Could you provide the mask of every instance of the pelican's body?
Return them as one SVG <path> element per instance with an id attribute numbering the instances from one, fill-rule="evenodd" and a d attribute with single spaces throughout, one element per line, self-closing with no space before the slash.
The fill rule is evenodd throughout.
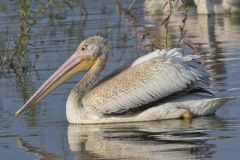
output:
<path id="1" fill-rule="evenodd" d="M 131 66 L 124 70 L 99 81 L 99 76 L 105 65 L 107 59 L 108 49 L 106 40 L 100 36 L 95 36 L 84 41 L 80 44 L 74 55 L 62 65 L 25 104 L 15 115 L 18 115 L 32 105 L 40 100 L 62 83 L 80 71 L 89 70 L 85 75 L 72 90 L 69 95 L 66 106 L 66 113 L 69 123 L 86 124 L 124 122 L 147 121 L 176 118 L 189 118 L 196 116 L 214 114 L 218 108 L 228 100 L 228 98 L 215 98 L 206 94 L 211 93 L 207 90 L 209 83 L 209 76 L 201 67 L 201 65 L 197 62 L 198 56 L 187 56 L 183 57 L 180 49 L 162 50 L 157 50 L 137 59 Z M 206 93 L 202 96 L 200 93 Z"/>

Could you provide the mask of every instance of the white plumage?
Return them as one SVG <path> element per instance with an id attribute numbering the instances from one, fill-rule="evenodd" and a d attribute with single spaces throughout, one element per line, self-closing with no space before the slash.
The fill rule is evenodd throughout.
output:
<path id="1" fill-rule="evenodd" d="M 95 117 L 96 122 L 102 123 L 114 121 L 116 122 L 127 121 L 144 121 L 161 119 L 176 118 L 181 117 L 186 109 L 194 115 L 202 115 L 213 114 L 218 108 L 222 104 L 227 100 L 225 99 L 214 99 L 210 96 L 193 95 L 189 96 L 190 95 L 185 96 L 185 92 L 197 89 L 207 90 L 209 83 L 209 76 L 206 72 L 202 70 L 201 66 L 197 60 L 201 57 L 200 56 L 192 55 L 186 56 L 182 56 L 181 49 L 175 49 L 177 48 L 169 50 L 164 49 L 162 50 L 158 50 L 141 57 L 134 61 L 132 65 L 127 69 L 103 82 L 92 90 L 82 98 L 82 104 L 87 110 L 94 113 L 94 115 L 98 115 L 98 118 Z M 164 98 L 176 94 L 172 99 L 161 102 Z M 147 105 L 155 101 L 160 102 L 148 107 Z M 144 105 L 145 109 L 141 109 Z"/>

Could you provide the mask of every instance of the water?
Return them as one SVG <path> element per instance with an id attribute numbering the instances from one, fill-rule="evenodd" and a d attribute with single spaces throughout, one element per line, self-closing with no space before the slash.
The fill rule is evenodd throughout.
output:
<path id="1" fill-rule="evenodd" d="M 0 78 L 0 151 L 1 159 L 120 159 L 237 159 L 240 155 L 239 151 L 240 145 L 240 115 L 239 100 L 235 100 L 228 103 L 219 110 L 215 116 L 194 118 L 192 121 L 172 120 L 153 122 L 95 125 L 72 125 L 67 123 L 65 115 L 65 104 L 68 93 L 81 76 L 75 77 L 52 93 L 27 114 L 18 118 L 14 118 L 14 113 L 33 92 L 72 54 L 79 42 L 88 37 L 98 33 L 107 32 L 113 48 L 108 65 L 103 75 L 105 75 L 118 67 L 122 61 L 130 61 L 144 53 L 143 49 L 138 49 L 141 42 L 137 37 L 143 33 L 139 32 L 145 27 L 154 35 L 164 37 L 165 32 L 161 23 L 164 16 L 159 9 L 157 1 L 150 7 L 139 0 L 133 15 L 138 19 L 139 25 L 133 25 L 129 20 L 136 21 L 116 11 L 116 1 L 84 1 L 85 3 L 74 1 L 74 9 L 65 8 L 61 10 L 55 9 L 54 13 L 56 18 L 50 19 L 46 16 L 41 19 L 36 26 L 32 28 L 34 35 L 30 48 L 29 57 L 34 61 L 36 55 L 40 56 L 34 69 L 30 72 L 22 75 L 22 81 L 17 80 L 13 74 L 8 74 Z M 212 82 L 211 87 L 217 96 L 239 96 L 240 84 L 240 15 L 198 16 L 192 6 L 186 25 L 187 33 L 195 45 L 201 45 L 202 53 L 205 57 L 205 67 L 212 75 Z M 6 7 L 0 14 L 0 31 L 1 53 L 6 43 L 9 35 L 11 41 L 9 50 L 13 49 L 14 43 L 16 39 L 18 18 L 13 14 L 17 3 L 1 1 Z M 179 26 L 183 17 L 178 15 L 173 17 L 169 30 L 169 46 L 176 46 L 179 38 Z M 132 1 L 121 1 L 123 7 L 127 8 Z M 9 22 L 11 27 L 11 33 L 7 32 Z M 189 48 L 183 46 L 186 53 L 190 52 Z M 123 40 L 126 34 L 130 40 Z"/>

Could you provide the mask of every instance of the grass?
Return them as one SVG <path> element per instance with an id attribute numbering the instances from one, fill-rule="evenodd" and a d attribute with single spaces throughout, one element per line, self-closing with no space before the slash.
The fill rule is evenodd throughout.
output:
<path id="1" fill-rule="evenodd" d="M 73 9 L 74 3 L 78 0 L 51 0 L 45 1 L 39 0 L 37 6 L 35 10 L 31 9 L 31 4 L 34 0 L 17 0 L 18 6 L 15 15 L 19 18 L 16 38 L 12 39 L 9 38 L 11 34 L 11 23 L 9 23 L 8 31 L 8 41 L 3 53 L 1 54 L 0 61 L 0 71 L 1 75 L 5 74 L 7 71 L 11 71 L 15 73 L 17 77 L 20 77 L 22 73 L 30 70 L 34 65 L 34 61 L 29 61 L 29 52 L 30 54 L 29 46 L 34 44 L 31 44 L 33 38 L 36 33 L 33 33 L 32 28 L 38 23 L 42 16 L 48 16 L 52 22 L 55 18 L 58 22 L 59 15 L 58 17 L 59 12 L 63 11 L 67 9 Z M 6 7 L 0 3 L 0 12 L 6 11 Z M 11 44 L 14 43 L 13 47 L 9 50 L 9 44 Z M 35 55 L 35 63 L 37 58 L 41 55 Z"/>
<path id="2" fill-rule="evenodd" d="M 7 70 L 11 70 L 17 75 L 21 72 L 25 72 L 30 66 L 30 62 L 28 59 L 28 51 L 29 53 L 28 46 L 30 45 L 30 41 L 33 35 L 32 30 L 31 28 L 37 23 L 40 17 L 39 11 L 35 10 L 35 11 L 30 9 L 31 0 L 18 0 L 19 7 L 16 11 L 16 15 L 19 17 L 18 30 L 16 41 L 14 42 L 14 46 L 13 50 L 9 51 L 9 45 L 10 41 L 9 36 L 11 31 L 11 27 L 9 23 L 8 35 L 8 39 L 7 46 L 5 49 L 4 53 L 1 57 L 1 65 L 0 71 L 3 73 L 5 69 Z"/>

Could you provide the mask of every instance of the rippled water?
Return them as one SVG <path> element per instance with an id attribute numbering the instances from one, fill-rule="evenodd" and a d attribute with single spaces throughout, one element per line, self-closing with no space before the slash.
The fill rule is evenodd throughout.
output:
<path id="1" fill-rule="evenodd" d="M 65 115 L 65 104 L 67 95 L 79 77 L 74 78 L 45 98 L 38 106 L 19 118 L 14 118 L 14 113 L 24 102 L 54 71 L 61 64 L 72 54 L 79 42 L 88 37 L 100 33 L 107 32 L 113 45 L 113 50 L 107 67 L 102 75 L 105 75 L 118 67 L 125 60 L 130 61 L 145 52 L 139 48 L 141 41 L 137 38 L 144 28 L 149 30 L 153 35 L 160 37 L 165 35 L 165 31 L 161 25 L 163 17 L 158 2 L 145 6 L 143 1 L 139 1 L 134 12 L 134 17 L 127 17 L 123 12 L 119 13 L 116 6 L 116 1 L 107 1 L 77 1 L 72 10 L 59 11 L 60 19 L 50 19 L 44 16 L 33 29 L 34 35 L 29 53 L 30 59 L 34 60 L 35 55 L 40 56 L 32 71 L 23 75 L 23 81 L 17 81 L 13 74 L 1 77 L 0 82 L 0 151 L 1 159 L 120 159 L 235 159 L 240 156 L 239 150 L 240 146 L 240 115 L 239 100 L 235 100 L 228 103 L 219 110 L 215 116 L 195 118 L 191 121 L 177 120 L 170 120 L 154 122 L 95 125 L 71 125 L 67 123 Z M 202 54 L 205 58 L 205 67 L 212 75 L 212 88 L 217 96 L 240 96 L 240 15 L 197 16 L 193 6 L 190 11 L 186 28 L 189 36 L 195 45 L 201 45 Z M 17 4 L 11 1 L 6 4 L 6 10 L 0 13 L 0 43 L 2 53 L 8 34 L 13 42 L 17 33 L 16 25 L 19 21 L 12 13 Z M 169 46 L 176 46 L 179 38 L 179 26 L 183 17 L 180 15 L 172 17 L 173 22 L 169 29 Z M 121 1 L 123 7 L 127 8 L 132 1 Z M 11 25 L 11 33 L 7 32 L 9 21 Z M 184 46 L 186 54 L 190 52 L 189 48 Z"/>

